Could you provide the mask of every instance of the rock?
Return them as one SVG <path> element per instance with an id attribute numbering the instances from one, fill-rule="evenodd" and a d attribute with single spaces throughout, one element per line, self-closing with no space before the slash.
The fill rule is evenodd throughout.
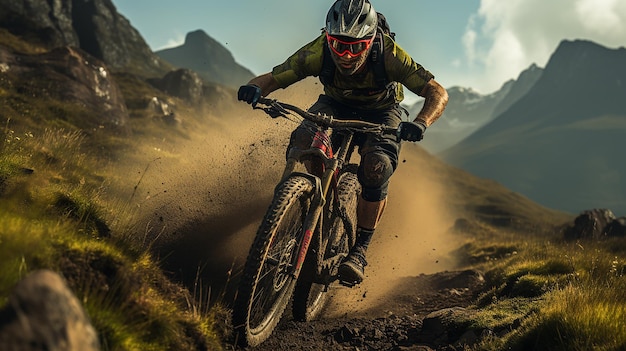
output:
<path id="1" fill-rule="evenodd" d="M 64 280 L 57 274 L 51 271 L 42 270 L 32 273 L 18 283 L 9 299 L 7 306 L 0 313 L 0 350 L 17 351 L 61 350 L 68 351 L 94 351 L 100 349 L 97 334 L 90 322 L 88 317 L 77 299 L 69 289 Z"/>
<path id="2" fill-rule="evenodd" d="M 68 45 L 78 47 L 79 45 L 79 38 L 72 26 L 72 2 L 62 1 L 28 0 L 17 1 L 11 0 L 0 0 L 0 23 L 11 32 L 24 38 L 27 40 L 40 43 L 51 48 Z"/>
<path id="3" fill-rule="evenodd" d="M 7 29 L 12 33 L 30 42 L 38 43 L 48 50 L 65 46 L 76 47 L 105 62 L 111 69 L 129 71 L 146 77 L 161 76 L 172 69 L 171 65 L 155 55 L 137 30 L 133 28 L 128 20 L 118 13 L 111 0 L 73 0 L 59 1 L 37 0 L 0 0 L 0 26 Z"/>
<path id="4" fill-rule="evenodd" d="M 575 218 L 573 225 L 566 227 L 563 233 L 565 239 L 570 240 L 589 238 L 598 239 L 606 235 L 606 226 L 616 218 L 612 211 L 608 209 L 594 209 L 585 211 Z"/>
<path id="5" fill-rule="evenodd" d="M 61 101 L 65 104 L 74 106 L 74 108 L 84 110 L 80 121 L 75 121 L 78 127 L 86 130 L 93 129 L 110 128 L 127 133 L 128 111 L 121 91 L 104 62 L 93 57 L 79 49 L 67 46 L 57 48 L 47 53 L 35 55 L 18 54 L 0 46 L 0 58 L 8 67 L 5 74 L 16 86 L 24 86 L 34 97 Z M 33 80 L 32 77 L 46 77 L 42 80 Z M 68 118 L 64 115 L 59 117 Z"/>
<path id="6" fill-rule="evenodd" d="M 420 341 L 438 345 L 452 344 L 458 340 L 469 331 L 467 329 L 468 324 L 467 319 L 469 313 L 465 308 L 459 307 L 453 307 L 432 312 L 424 318 L 420 337 Z"/>
<path id="7" fill-rule="evenodd" d="M 169 94 L 186 100 L 193 103 L 197 103 L 201 101 L 204 95 L 204 84 L 202 79 L 194 71 L 187 69 L 178 69 L 178 70 L 170 72 L 161 79 L 150 79 L 148 80 L 152 85 Z"/>
<path id="8" fill-rule="evenodd" d="M 607 236 L 612 237 L 626 237 L 626 216 L 622 217 L 620 217 L 615 219 L 608 224 L 605 229 L 605 232 Z"/>

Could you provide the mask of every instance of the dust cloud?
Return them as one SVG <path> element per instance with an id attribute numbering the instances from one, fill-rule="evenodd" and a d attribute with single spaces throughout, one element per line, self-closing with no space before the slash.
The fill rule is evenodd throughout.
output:
<path id="1" fill-rule="evenodd" d="M 146 155 L 145 162 L 135 162 L 128 172 L 129 177 L 139 179 L 135 197 L 137 211 L 136 236 L 151 247 L 166 270 L 192 288 L 198 281 L 213 292 L 211 298 L 227 304 L 231 301 L 240 271 L 258 226 L 267 207 L 284 165 L 284 155 L 290 133 L 298 123 L 284 119 L 274 119 L 241 103 L 225 114 L 206 118 L 211 125 L 207 132 L 164 151 L 155 141 L 154 154 Z M 388 206 L 370 247 L 366 281 L 357 288 L 339 288 L 327 315 L 371 308 L 380 302 L 398 278 L 453 268 L 446 255 L 454 244 L 445 233 L 454 220 L 444 207 L 445 191 L 428 168 L 427 155 L 418 146 L 404 143 L 400 164 L 391 181 Z M 309 107 L 321 92 L 321 85 L 311 79 L 274 93 L 270 97 L 305 108 Z"/>
<path id="2" fill-rule="evenodd" d="M 338 288 L 332 301 L 326 312 L 327 316 L 338 316 L 348 313 L 383 313 L 387 294 L 395 288 L 400 278 L 449 270 L 454 269 L 454 261 L 449 252 L 458 247 L 459 243 L 448 231 L 456 217 L 447 209 L 445 198 L 446 190 L 429 166 L 428 160 L 431 156 L 422 150 L 415 144 L 403 143 L 400 158 L 401 162 L 391 179 L 387 206 L 368 250 L 368 265 L 366 269 L 366 277 L 363 283 L 353 288 Z"/>
<path id="3" fill-rule="evenodd" d="M 285 163 L 285 152 L 291 131 L 297 126 L 299 120 L 272 119 L 263 112 L 254 110 L 244 103 L 233 102 L 234 107 L 219 115 L 202 117 L 209 126 L 206 130 L 189 131 L 190 138 L 173 146 L 157 140 L 150 141 L 141 156 L 127 162 L 122 171 L 128 193 L 133 192 L 133 239 L 151 248 L 166 270 L 187 285 L 192 286 L 198 281 L 212 290 L 214 295 L 227 300 L 236 283 L 237 275 L 245 259 L 257 228 L 271 200 L 274 188 L 279 180 Z M 289 89 L 275 92 L 272 97 L 306 108 L 314 102 L 321 91 L 321 87 L 313 81 L 304 81 Z M 128 184 L 136 181 L 136 190 Z"/>

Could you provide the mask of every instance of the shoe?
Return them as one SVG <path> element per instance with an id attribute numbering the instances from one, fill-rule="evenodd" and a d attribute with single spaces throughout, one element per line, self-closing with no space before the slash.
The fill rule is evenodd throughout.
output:
<path id="1" fill-rule="evenodd" d="M 347 257 L 343 261 L 338 269 L 338 275 L 341 282 L 350 285 L 355 285 L 361 283 L 364 279 L 364 269 L 367 264 L 365 257 L 365 249 L 360 246 L 355 246 L 349 253 Z"/>

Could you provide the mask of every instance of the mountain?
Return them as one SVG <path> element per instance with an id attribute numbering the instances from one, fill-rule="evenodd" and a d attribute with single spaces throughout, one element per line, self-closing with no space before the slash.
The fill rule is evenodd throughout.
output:
<path id="1" fill-rule="evenodd" d="M 209 36 L 203 30 L 197 30 L 187 34 L 183 45 L 173 48 L 156 51 L 157 55 L 176 66 L 191 69 L 198 73 L 204 80 L 228 86 L 236 89 L 241 85 L 246 83 L 255 76 L 251 71 L 237 63 L 232 55 L 225 47 Z"/>
<path id="2" fill-rule="evenodd" d="M 117 71 L 130 71 L 146 77 L 162 76 L 173 68 L 153 53 L 143 38 L 127 19 L 118 13 L 111 0 L 93 0 L 89 1 L 79 0 L 52 1 L 40 0 L 17 1 L 11 0 L 0 0 L 0 27 L 32 43 L 39 44 L 45 51 L 59 47 L 68 46 L 79 48 L 102 61 L 110 68 Z"/>
<path id="3" fill-rule="evenodd" d="M 625 184 L 626 163 L 622 162 L 623 152 L 626 148 L 626 71 L 626 48 L 610 49 L 589 41 L 576 40 L 561 42 L 547 64 L 542 75 L 533 88 L 494 120 L 457 145 L 441 154 L 444 160 L 480 177 L 491 178 L 545 206 L 572 212 L 594 207 L 610 208 L 619 213 L 626 213 Z"/>
<path id="4" fill-rule="evenodd" d="M 510 108 L 511 106 L 532 89 L 543 73 L 543 69 L 539 67 L 535 64 L 531 64 L 526 70 L 522 71 L 516 80 L 511 80 L 504 84 L 504 85 L 500 91 L 504 90 L 508 87 L 507 91 L 503 98 L 497 104 L 492 112 L 492 119 L 494 119 L 501 114 Z"/>
<path id="5" fill-rule="evenodd" d="M 454 86 L 448 89 L 449 102 L 441 118 L 430 127 L 421 145 L 431 153 L 439 153 L 459 142 L 495 118 L 527 92 L 534 84 L 541 75 L 542 69 L 533 64 L 519 75 L 518 79 L 506 81 L 498 91 L 485 95 L 468 88 Z M 415 116 L 423 106 L 423 99 L 408 107 L 411 116 Z"/>

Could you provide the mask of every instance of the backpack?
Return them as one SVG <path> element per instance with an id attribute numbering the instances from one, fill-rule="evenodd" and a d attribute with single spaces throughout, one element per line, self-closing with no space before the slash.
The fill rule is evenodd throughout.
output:
<path id="1" fill-rule="evenodd" d="M 385 33 L 395 40 L 395 33 L 391 31 L 390 27 L 383 13 L 377 12 L 377 33 L 372 44 L 372 48 L 369 59 L 372 63 L 376 85 L 376 89 L 364 89 L 357 91 L 352 91 L 358 95 L 372 95 L 387 90 L 390 82 L 387 76 L 384 65 L 384 43 L 382 33 Z M 324 45 L 323 62 L 319 77 L 320 81 L 325 85 L 332 85 L 336 68 L 331 56 L 327 41 Z"/>

